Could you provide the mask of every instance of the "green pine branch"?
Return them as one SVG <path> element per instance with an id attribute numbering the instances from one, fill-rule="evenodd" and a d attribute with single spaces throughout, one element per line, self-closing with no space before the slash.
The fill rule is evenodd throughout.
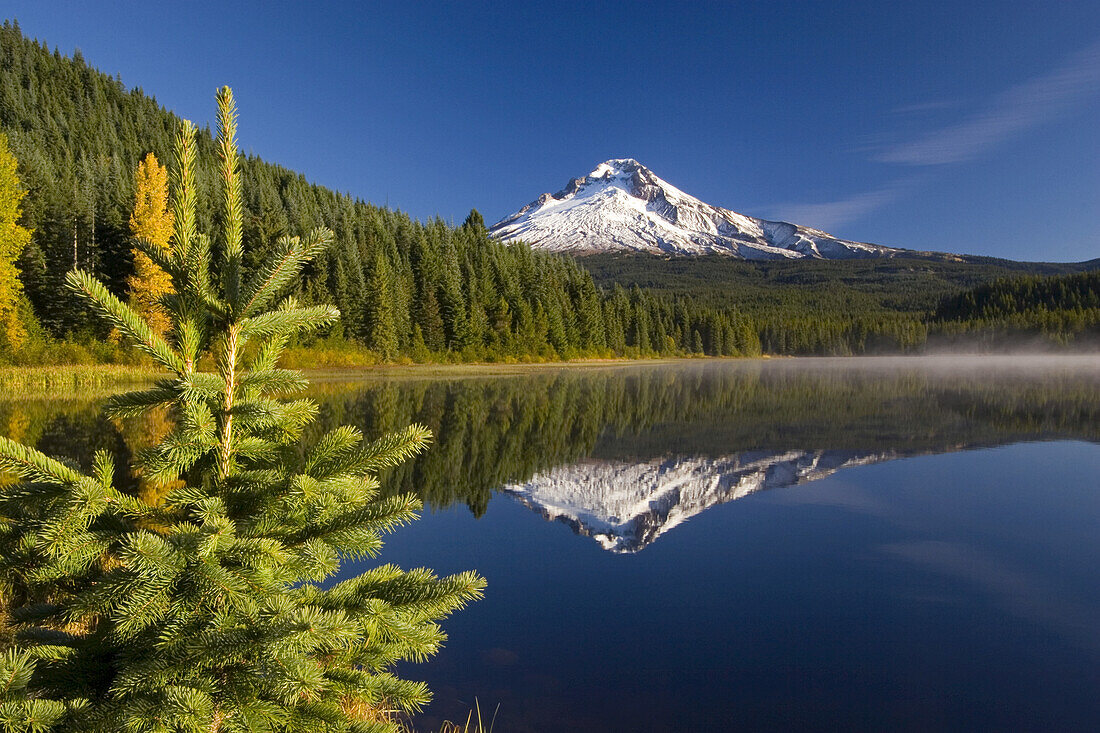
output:
<path id="1" fill-rule="evenodd" d="M 437 621 L 481 596 L 485 581 L 472 572 L 441 578 L 426 570 L 404 571 L 388 564 L 326 588 L 343 561 L 379 555 L 383 535 L 414 519 L 421 503 L 414 495 L 382 497 L 378 475 L 426 450 L 432 434 L 416 424 L 368 443 L 355 427 L 337 428 L 308 446 L 302 440 L 319 409 L 311 399 L 286 399 L 308 386 L 301 373 L 277 367 L 289 339 L 338 322 L 340 312 L 327 305 L 301 306 L 293 296 L 305 267 L 332 242 L 332 231 L 319 228 L 303 238 L 284 237 L 246 282 L 244 278 L 243 194 L 235 101 L 227 87 L 218 92 L 219 227 L 212 233 L 198 230 L 197 131 L 190 122 L 179 126 L 171 169 L 172 245 L 167 253 L 144 242 L 137 245 L 171 276 L 175 292 L 161 299 L 173 322 L 166 338 L 156 334 L 140 316 L 86 271 L 70 272 L 66 283 L 136 348 L 171 373 L 151 387 L 111 398 L 105 408 L 110 417 L 134 418 L 162 408 L 169 431 L 122 472 L 108 452 L 97 452 L 85 470 L 0 437 L 0 468 L 20 481 L 0 489 L 0 592 L 11 633 L 0 655 L 0 728 L 16 731 L 220 731 L 395 731 L 388 711 L 417 711 L 431 698 L 425 685 L 394 677 L 391 667 L 402 659 L 421 660 L 436 652 L 446 637 Z M 217 277 L 211 277 L 211 249 L 218 251 Z M 199 370 L 212 358 L 216 374 Z"/>

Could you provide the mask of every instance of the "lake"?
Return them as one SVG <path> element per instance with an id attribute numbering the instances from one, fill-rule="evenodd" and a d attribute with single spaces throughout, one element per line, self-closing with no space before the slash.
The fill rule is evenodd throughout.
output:
<path id="1" fill-rule="evenodd" d="M 339 424 L 357 424 L 372 437 L 415 421 L 428 425 L 437 436 L 430 452 L 384 476 L 386 491 L 417 491 L 427 504 L 422 519 L 390 535 L 379 561 L 453 572 L 476 567 L 488 580 L 486 598 L 447 620 L 448 646 L 429 663 L 401 665 L 402 676 L 428 681 L 437 697 L 417 725 L 431 731 L 444 719 L 464 721 L 474 701 L 498 731 L 973 729 L 1091 730 L 1100 724 L 1100 358 L 960 357 L 735 361 L 550 369 L 512 376 L 321 381 L 312 390 L 322 409 L 316 433 Z M 124 457 L 160 428 L 153 418 L 122 426 L 99 418 L 95 400 L 0 401 L 0 432 L 86 463 L 103 446 Z M 348 563 L 345 576 L 369 565 Z"/>

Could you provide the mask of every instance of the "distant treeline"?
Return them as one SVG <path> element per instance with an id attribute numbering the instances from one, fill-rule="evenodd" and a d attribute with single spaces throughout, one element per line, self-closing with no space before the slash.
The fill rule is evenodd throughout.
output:
<path id="1" fill-rule="evenodd" d="M 994 345 L 1026 344 L 1030 340 L 1067 345 L 1072 344 L 1094 346 L 1100 345 L 1100 271 L 1072 275 L 1052 276 L 1024 276 L 1000 279 L 943 299 L 932 316 L 936 333 L 959 341 L 974 339 Z"/>
<path id="2" fill-rule="evenodd" d="M 384 359 L 407 355 L 420 361 L 662 354 L 701 352 L 726 355 L 760 353 L 757 336 L 732 310 L 701 306 L 687 297 L 656 297 L 639 289 L 598 289 L 588 272 L 568 258 L 491 241 L 476 210 L 457 228 L 436 219 L 421 224 L 401 212 L 380 208 L 309 182 L 301 175 L 251 156 L 242 161 L 246 216 L 244 238 L 249 267 L 262 262 L 279 236 L 301 234 L 323 224 L 335 232 L 335 245 L 304 277 L 298 296 L 308 303 L 334 302 L 343 316 L 333 335 L 357 341 Z M 23 37 L 17 23 L 5 23 L 0 31 L 0 124 L 19 163 L 19 177 L 27 191 L 22 222 L 35 231 L 18 264 L 36 319 L 48 338 L 101 341 L 109 333 L 92 323 L 62 287 L 65 273 L 76 266 L 92 270 L 120 295 L 124 295 L 132 264 L 129 218 L 134 199 L 133 170 L 149 151 L 166 162 L 179 120 L 150 97 L 88 66 L 78 52 L 71 59 Z M 215 151 L 208 129 L 199 136 L 199 228 L 215 221 Z"/>
<path id="3" fill-rule="evenodd" d="M 1095 305 L 1100 298 L 1100 260 L 1078 263 L 1026 263 L 975 257 L 956 259 L 907 256 L 893 258 L 830 261 L 810 260 L 747 262 L 718 257 L 660 259 L 633 255 L 598 255 L 581 260 L 600 285 L 636 285 L 661 295 L 675 297 L 692 293 L 696 302 L 710 307 L 736 310 L 758 335 L 764 352 L 781 354 L 855 354 L 923 351 L 941 348 L 1094 347 L 1100 344 L 1100 312 Z"/>
<path id="4" fill-rule="evenodd" d="M 936 320 L 998 320 L 1040 310 L 1088 312 L 1100 309 L 1100 271 L 1055 277 L 1030 276 L 1000 279 L 944 299 L 939 305 L 935 314 Z"/>

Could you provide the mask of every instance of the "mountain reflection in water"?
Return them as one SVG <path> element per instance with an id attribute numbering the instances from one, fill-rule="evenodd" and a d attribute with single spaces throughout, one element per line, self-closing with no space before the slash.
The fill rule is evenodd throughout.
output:
<path id="1" fill-rule="evenodd" d="M 427 425 L 437 437 L 431 451 L 383 477 L 386 492 L 417 492 L 432 509 L 463 503 L 480 517 L 496 491 L 507 493 L 548 519 L 560 520 L 614 552 L 638 552 L 673 527 L 708 508 L 761 490 L 810 482 L 847 467 L 921 454 L 939 453 L 1025 441 L 1065 439 L 1100 440 L 1100 361 L 1094 357 L 982 357 L 951 358 L 809 359 L 686 362 L 674 364 L 545 369 L 515 376 L 465 378 L 332 380 L 314 385 L 312 395 L 322 406 L 311 439 L 339 424 L 356 424 L 371 438 L 416 421 Z M 0 402 L 0 433 L 87 465 L 96 449 L 110 448 L 122 462 L 165 428 L 163 416 L 127 422 L 108 421 L 97 414 L 100 400 L 60 399 Z"/>
<path id="2" fill-rule="evenodd" d="M 715 458 L 700 456 L 676 456 L 637 462 L 587 460 L 541 473 L 523 484 L 511 484 L 503 487 L 523 504 L 550 520 L 562 521 L 580 535 L 594 537 L 605 549 L 619 553 L 637 552 L 674 527 L 709 508 L 766 489 L 786 487 L 825 478 L 840 469 L 898 458 L 897 452 L 860 453 L 851 451 L 791 451 L 779 452 L 754 451 Z"/>

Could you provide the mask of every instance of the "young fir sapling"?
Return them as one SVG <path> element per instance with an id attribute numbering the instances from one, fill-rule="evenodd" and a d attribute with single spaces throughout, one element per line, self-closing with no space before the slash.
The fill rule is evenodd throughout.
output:
<path id="1" fill-rule="evenodd" d="M 243 264 L 242 195 L 234 100 L 228 87 L 218 91 L 219 222 L 215 237 L 198 232 L 196 221 L 196 128 L 186 121 L 177 132 L 171 176 L 172 247 L 139 244 L 145 255 L 169 276 L 173 287 L 159 299 L 171 325 L 163 336 L 88 272 L 74 270 L 67 283 L 124 337 L 170 374 L 150 388 L 111 398 L 106 410 L 118 419 L 157 409 L 169 409 L 174 427 L 163 440 L 136 456 L 133 468 L 153 492 L 116 485 L 114 457 L 101 451 L 88 471 L 0 437 L 0 468 L 22 480 L 0 489 L 0 589 L 7 618 L 0 639 L 0 725 L 10 731 L 358 731 L 394 730 L 396 713 L 418 710 L 430 698 L 425 684 L 399 679 L 390 672 L 395 661 L 430 657 L 445 638 L 436 621 L 480 596 L 485 582 L 474 571 L 441 578 L 426 570 L 381 565 L 350 579 L 330 583 L 344 560 L 375 557 L 384 533 L 412 519 L 420 503 L 412 496 L 381 497 L 375 473 L 423 451 L 431 434 L 418 424 L 370 443 L 353 427 L 338 427 L 304 450 L 299 439 L 318 411 L 312 400 L 286 398 L 307 386 L 302 374 L 276 366 L 289 338 L 334 322 L 339 312 L 328 306 L 302 307 L 289 295 L 303 267 L 327 246 L 333 235 L 326 229 L 280 240 L 269 260 L 246 277 Z M 196 369 L 204 357 L 216 366 L 212 373 Z"/>

